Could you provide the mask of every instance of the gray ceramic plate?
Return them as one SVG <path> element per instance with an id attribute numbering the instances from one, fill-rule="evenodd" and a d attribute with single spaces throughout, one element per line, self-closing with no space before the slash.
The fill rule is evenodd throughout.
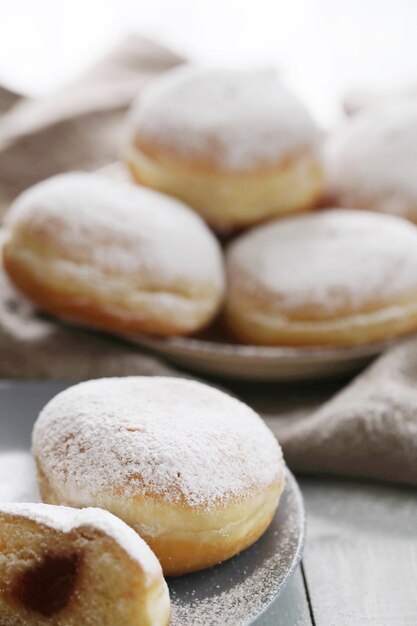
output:
<path id="1" fill-rule="evenodd" d="M 300 561 L 304 540 L 305 522 L 302 498 L 295 480 L 288 471 L 286 488 L 277 513 L 268 531 L 254 546 L 229 561 L 209 570 L 169 581 L 173 610 L 171 626 L 246 626 L 253 625 L 272 626 L 274 621 L 268 619 L 268 614 Z M 0 499 L 18 499 L 36 499 L 30 458 L 28 454 L 14 452 L 29 449 L 32 425 L 40 409 L 49 399 L 69 384 L 50 382 L 1 382 L 0 387 Z"/>
<path id="2" fill-rule="evenodd" d="M 359 346 L 342 348 L 304 348 L 282 347 L 265 347 L 242 345 L 205 339 L 185 337 L 157 338 L 142 335 L 127 337 L 129 341 L 146 348 L 177 365 L 186 369 L 223 378 L 260 381 L 291 381 L 324 378 L 334 378 L 353 373 L 363 367 L 373 358 L 385 350 L 392 342 L 387 341 Z"/>

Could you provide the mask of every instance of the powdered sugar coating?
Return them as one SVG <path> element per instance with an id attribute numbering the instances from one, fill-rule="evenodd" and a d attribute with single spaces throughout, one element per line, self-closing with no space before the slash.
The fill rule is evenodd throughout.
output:
<path id="1" fill-rule="evenodd" d="M 224 281 L 222 259 L 219 245 L 200 217 L 181 202 L 159 193 L 120 181 L 111 180 L 104 176 L 80 173 L 69 173 L 56 176 L 38 184 L 22 194 L 14 204 L 8 216 L 8 225 L 13 230 L 15 223 L 23 233 L 27 224 L 29 233 L 47 233 L 48 240 L 62 261 L 69 260 L 76 265 L 78 272 L 87 271 L 92 265 L 110 273 L 121 273 L 125 276 L 134 276 L 143 282 L 143 287 L 156 285 L 163 290 L 173 286 L 199 291 L 201 285 L 209 285 L 222 290 Z"/>
<path id="2" fill-rule="evenodd" d="M 188 157 L 193 156 L 203 159 L 215 160 L 218 165 L 227 170 L 244 170 L 270 163 L 274 163 L 305 148 L 316 149 L 319 136 L 319 131 L 306 109 L 294 96 L 285 90 L 274 71 L 246 71 L 222 69 L 206 69 L 190 66 L 183 66 L 167 73 L 161 78 L 151 84 L 134 105 L 131 114 L 131 125 L 139 141 L 154 145 Z"/>
<path id="3" fill-rule="evenodd" d="M 417 230 L 415 226 L 399 218 L 370 212 L 336 209 L 274 222 L 260 227 L 244 235 L 231 245 L 227 254 L 227 264 L 231 293 L 238 291 L 268 298 L 268 306 L 278 311 L 302 310 L 315 307 L 330 314 L 342 309 L 360 311 L 369 304 L 382 304 L 417 292 Z"/>
<path id="4" fill-rule="evenodd" d="M 417 107 L 414 99 L 400 99 L 381 104 L 361 113 L 346 123 L 340 130 L 330 137 L 325 148 L 325 160 L 329 183 L 329 192 L 344 206 L 375 209 L 384 212 L 405 216 L 417 221 Z"/>
<path id="5" fill-rule="evenodd" d="M 63 506 L 57 506 L 39 503 L 6 503 L 0 505 L 0 513 L 24 517 L 45 526 L 63 533 L 69 533 L 73 530 L 83 527 L 91 527 L 102 532 L 110 537 L 135 561 L 140 565 L 146 575 L 152 578 L 162 573 L 160 564 L 156 557 L 147 545 L 136 532 L 121 520 L 109 512 L 96 508 L 77 509 Z"/>
<path id="6" fill-rule="evenodd" d="M 232 499 L 249 497 L 283 477 L 284 464 L 278 443 L 259 416 L 246 405 L 223 393 L 206 385 L 188 380 L 159 377 L 128 377 L 95 380 L 77 385 L 59 394 L 44 408 L 35 426 L 33 438 L 34 453 L 50 480 L 94 497 L 103 493 L 114 493 L 122 489 L 126 497 L 151 493 L 167 502 L 183 502 L 192 507 L 222 506 Z"/>

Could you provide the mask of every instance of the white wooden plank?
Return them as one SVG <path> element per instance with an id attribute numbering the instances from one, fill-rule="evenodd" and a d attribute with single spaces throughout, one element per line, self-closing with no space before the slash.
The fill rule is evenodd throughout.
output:
<path id="1" fill-rule="evenodd" d="M 333 481 L 303 480 L 302 485 L 307 507 L 308 538 L 304 561 L 304 565 L 315 626 L 417 626 L 417 491 L 392 487 Z"/>

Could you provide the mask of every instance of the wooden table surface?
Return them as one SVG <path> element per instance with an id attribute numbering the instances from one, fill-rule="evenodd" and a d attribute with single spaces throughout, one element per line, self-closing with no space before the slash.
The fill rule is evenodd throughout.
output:
<path id="1" fill-rule="evenodd" d="M 269 616 L 257 621 L 260 626 L 417 626 L 417 492 L 410 489 L 373 484 L 323 479 L 300 479 L 307 512 L 307 540 L 303 562 Z"/>

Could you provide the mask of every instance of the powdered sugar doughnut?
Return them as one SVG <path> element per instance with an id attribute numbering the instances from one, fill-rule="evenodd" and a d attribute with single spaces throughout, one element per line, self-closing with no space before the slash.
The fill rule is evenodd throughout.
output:
<path id="1" fill-rule="evenodd" d="M 417 227 L 402 219 L 374 213 L 336 209 L 274 222 L 258 228 L 236 240 L 227 251 L 227 268 L 229 287 L 226 314 L 228 325 L 237 336 L 245 342 L 268 345 L 349 345 L 370 342 L 400 335 L 417 329 Z"/>
<path id="2" fill-rule="evenodd" d="M 328 193 L 332 201 L 340 206 L 379 211 L 405 217 L 417 224 L 417 106 L 414 98 L 394 100 L 371 108 L 357 115 L 330 138 L 325 148 L 325 157 L 328 174 Z"/>
<path id="3" fill-rule="evenodd" d="M 272 520 L 284 485 L 284 465 L 281 451 L 274 437 L 256 413 L 242 403 L 217 390 L 193 381 L 170 378 L 127 377 L 91 381 L 74 386 L 55 397 L 41 412 L 33 432 L 33 450 L 38 467 L 40 489 L 44 501 L 81 507 L 92 505 L 110 510 L 138 531 L 159 558 L 166 574 L 180 574 L 208 567 L 231 557 L 257 540 Z"/>
<path id="4" fill-rule="evenodd" d="M 318 155 L 319 132 L 307 111 L 282 85 L 274 72 L 243 71 L 222 69 L 206 69 L 184 66 L 170 71 L 153 83 L 134 105 L 131 113 L 129 141 L 126 159 L 134 176 L 139 182 L 178 197 L 194 208 L 216 229 L 240 228 L 282 214 L 309 208 L 316 202 L 322 190 L 322 173 Z"/>
<path id="5" fill-rule="evenodd" d="M 71 173 L 54 177 L 35 186 L 23 194 L 14 204 L 8 217 L 8 232 L 4 250 L 5 267 L 14 284 L 42 309 L 59 317 L 116 331 L 135 331 L 163 335 L 191 333 L 207 324 L 217 312 L 223 298 L 224 286 L 223 262 L 219 245 L 200 218 L 180 202 L 152 191 L 92 174 Z"/>
<path id="6" fill-rule="evenodd" d="M 168 626 L 170 614 L 170 603 L 168 589 L 163 577 L 160 564 L 146 543 L 127 525 L 106 511 L 91 508 L 82 510 L 38 504 L 0 504 L 0 624 L 21 624 L 37 626 L 44 623 L 53 626 L 82 624 L 86 626 L 113 626 L 120 623 L 126 626 Z"/>

